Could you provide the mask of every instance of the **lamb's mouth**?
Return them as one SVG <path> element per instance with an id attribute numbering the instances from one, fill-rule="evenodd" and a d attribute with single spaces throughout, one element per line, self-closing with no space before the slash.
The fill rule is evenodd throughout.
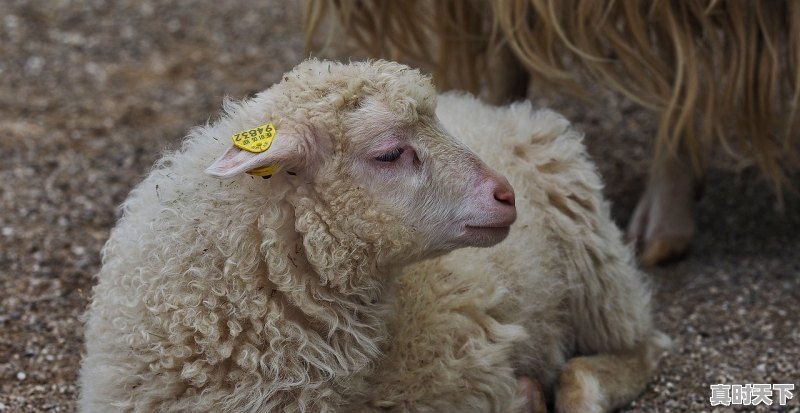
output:
<path id="1" fill-rule="evenodd" d="M 514 223 L 516 219 L 516 214 L 514 216 L 494 222 L 483 223 L 477 224 L 464 224 L 464 228 L 467 230 L 499 230 L 501 229 L 508 230 L 513 223 Z"/>
<path id="2" fill-rule="evenodd" d="M 465 229 L 469 231 L 507 231 L 510 229 L 510 225 L 487 225 L 481 226 L 469 225 L 465 225 Z"/>
<path id="3" fill-rule="evenodd" d="M 483 226 L 465 225 L 464 230 L 464 236 L 470 246 L 479 247 L 486 247 L 494 245 L 505 239 L 510 232 L 510 225 L 500 226 Z"/>

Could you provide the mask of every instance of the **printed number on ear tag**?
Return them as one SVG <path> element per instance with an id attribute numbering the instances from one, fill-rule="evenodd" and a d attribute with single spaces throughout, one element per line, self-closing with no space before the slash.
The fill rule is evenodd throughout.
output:
<path id="1" fill-rule="evenodd" d="M 245 131 L 237 133 L 231 137 L 235 146 L 243 150 L 254 153 L 260 153 L 269 149 L 275 137 L 276 133 L 275 127 L 271 122 Z"/>

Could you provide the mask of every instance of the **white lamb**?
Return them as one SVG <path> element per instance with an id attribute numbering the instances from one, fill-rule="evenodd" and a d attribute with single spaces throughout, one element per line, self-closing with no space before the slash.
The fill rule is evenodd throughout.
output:
<path id="1" fill-rule="evenodd" d="M 562 116 L 548 110 L 534 111 L 528 101 L 497 109 L 463 94 L 440 95 L 436 114 L 448 131 L 466 143 L 485 161 L 505 174 L 516 190 L 518 217 L 507 240 L 491 248 L 461 250 L 408 267 L 396 286 L 397 310 L 390 325 L 391 338 L 387 356 L 370 380 L 370 392 L 361 400 L 366 411 L 470 412 L 544 410 L 543 392 L 559 412 L 589 413 L 611 411 L 633 400 L 645 387 L 661 353 L 670 340 L 652 326 L 649 290 L 634 264 L 632 251 L 621 242 L 621 233 L 610 218 L 608 205 L 601 196 L 602 183 L 582 144 L 581 137 Z M 516 376 L 535 378 L 543 388 L 535 389 L 532 382 L 520 393 Z"/>
<path id="2" fill-rule="evenodd" d="M 447 131 L 465 140 L 494 165 L 503 167 L 518 189 L 516 199 L 507 182 L 441 129 L 433 112 L 436 97 L 427 79 L 403 66 L 386 62 L 348 64 L 308 61 L 286 75 L 284 81 L 244 104 L 227 106 L 228 115 L 212 126 L 195 130 L 181 150 L 164 158 L 124 204 L 125 215 L 110 238 L 87 322 L 87 355 L 83 365 L 81 408 L 85 411 L 373 411 L 518 412 L 542 409 L 541 395 L 523 375 L 539 381 L 548 397 L 554 390 L 556 409 L 565 412 L 605 411 L 628 401 L 644 388 L 664 339 L 651 325 L 648 295 L 600 195 L 600 181 L 577 135 L 563 118 L 549 111 L 533 112 L 526 103 L 499 110 L 462 95 L 442 95 L 436 110 Z M 268 151 L 256 154 L 230 147 L 208 171 L 228 178 L 219 180 L 205 176 L 202 169 L 229 146 L 230 135 L 273 121 L 278 134 Z M 464 246 L 489 246 L 506 237 L 517 203 L 521 215 L 506 241 L 492 248 L 461 250 L 411 266 L 405 265 Z M 241 173 L 270 166 L 280 168 L 270 180 L 253 179 Z"/>
<path id="3" fill-rule="evenodd" d="M 435 115 L 436 95 L 430 80 L 405 66 L 389 62 L 342 64 L 308 60 L 284 76 L 283 81 L 245 103 L 226 105 L 227 115 L 211 126 L 195 129 L 179 151 L 166 155 L 123 204 L 124 215 L 110 236 L 88 314 L 86 336 L 87 353 L 81 369 L 81 411 L 340 412 L 349 400 L 361 394 L 387 340 L 388 295 L 383 292 L 403 265 L 465 246 L 491 246 L 506 237 L 515 218 L 514 195 L 508 182 L 442 129 Z M 271 122 L 253 134 L 263 138 L 269 128 L 278 131 L 270 147 L 244 150 L 230 144 L 233 135 Z M 245 175 L 247 171 L 274 174 L 269 181 Z"/>

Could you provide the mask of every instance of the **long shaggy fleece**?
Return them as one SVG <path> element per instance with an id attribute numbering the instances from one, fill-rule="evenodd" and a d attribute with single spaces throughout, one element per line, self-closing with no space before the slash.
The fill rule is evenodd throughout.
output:
<path id="1" fill-rule="evenodd" d="M 657 157 L 684 150 L 699 170 L 703 168 L 716 142 L 742 161 L 757 163 L 776 189 L 786 182 L 786 171 L 796 168 L 800 153 L 797 107 L 800 102 L 800 4 L 793 1 L 688 0 L 684 1 L 510 0 L 490 1 L 430 0 L 392 1 L 310 0 L 306 20 L 309 43 L 326 14 L 336 15 L 346 33 L 356 40 L 371 56 L 386 56 L 429 66 L 437 75 L 439 85 L 475 90 L 498 72 L 487 69 L 493 60 L 503 59 L 507 52 L 533 76 L 540 86 L 582 93 L 575 81 L 579 76 L 625 95 L 661 115 L 656 140 Z M 500 76 L 512 76 L 506 70 Z"/>

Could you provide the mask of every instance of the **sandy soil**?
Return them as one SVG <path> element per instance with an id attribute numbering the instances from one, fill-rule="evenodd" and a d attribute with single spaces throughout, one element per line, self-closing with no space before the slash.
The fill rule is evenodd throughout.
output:
<path id="1" fill-rule="evenodd" d="M 240 99 L 270 85 L 303 57 L 300 16 L 295 3 L 260 0 L 229 2 L 208 0 L 174 1 L 106 0 L 9 0 L 0 2 L 0 292 L 0 412 L 74 411 L 77 391 L 75 381 L 82 350 L 81 318 L 100 260 L 100 251 L 128 191 L 141 179 L 162 150 L 176 147 L 189 128 L 216 116 L 225 95 Z M 699 235 L 687 260 L 650 271 L 656 292 L 656 322 L 676 340 L 647 391 L 624 411 L 681 412 L 713 411 L 708 402 L 710 383 L 795 383 L 795 399 L 780 411 L 800 412 L 800 199 L 790 195 L 783 214 L 776 211 L 774 197 L 755 172 L 721 158 L 714 163 L 698 213 Z M 649 114 L 614 96 L 606 96 L 591 104 L 563 98 L 540 98 L 535 101 L 562 111 L 587 134 L 587 142 L 606 180 L 608 197 L 614 201 L 614 216 L 622 226 L 633 209 L 647 169 L 649 137 L 653 136 L 654 122 Z"/>

